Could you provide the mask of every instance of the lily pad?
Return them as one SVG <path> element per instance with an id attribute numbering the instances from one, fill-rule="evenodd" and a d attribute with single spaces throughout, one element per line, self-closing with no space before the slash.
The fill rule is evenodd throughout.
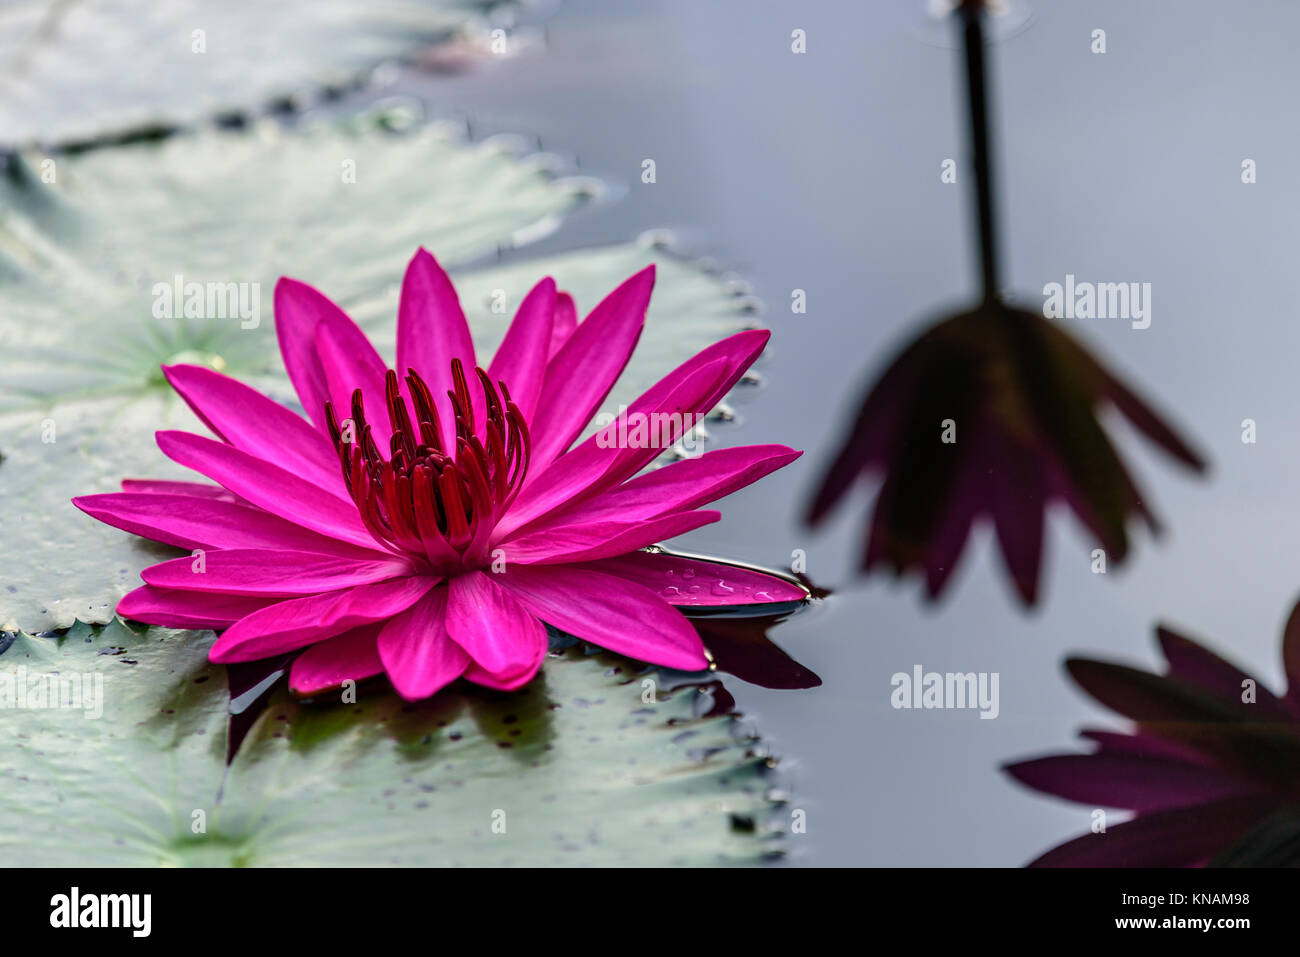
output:
<path id="1" fill-rule="evenodd" d="M 729 714 L 708 714 L 695 687 L 668 688 L 656 673 L 607 653 L 585 654 L 577 647 L 551 652 L 540 677 L 522 693 L 502 694 L 459 685 L 418 706 L 404 703 L 381 681 L 360 685 L 354 702 L 296 700 L 278 691 L 226 770 L 227 697 L 223 669 L 205 661 L 212 634 L 153 628 L 136 633 L 117 620 L 104 627 L 76 626 L 61 638 L 11 634 L 0 640 L 0 703 L 23 667 L 27 685 L 51 671 L 101 689 L 102 715 L 84 707 L 33 707 L 7 716 L 16 734 L 0 758 L 0 852 L 15 866 L 295 866 L 628 864 L 662 866 L 750 863 L 779 852 L 780 841 L 764 823 L 776 807 L 766 779 L 772 762 Z M 62 701 L 91 706 L 93 695 L 69 696 Z"/>
<path id="2" fill-rule="evenodd" d="M 344 87 L 381 61 L 407 57 L 421 49 L 487 26 L 489 16 L 500 20 L 517 4 L 495 0 L 252 0 L 171 0 L 163 4 L 138 0 L 8 0 L 0 9 L 0 128 L 7 143 L 82 141 L 103 135 L 189 122 L 209 114 L 255 108 L 268 100 L 325 87 Z"/>
<path id="3" fill-rule="evenodd" d="M 311 281 L 351 312 L 384 349 L 394 335 L 398 285 L 408 257 L 422 243 L 453 269 L 472 328 L 485 353 L 494 348 L 524 291 L 548 272 L 573 293 L 583 312 L 628 275 L 653 260 L 660 268 L 645 335 L 610 402 L 610 412 L 706 344 L 747 325 L 752 301 L 741 288 L 648 240 L 465 271 L 453 268 L 547 233 L 591 192 L 590 182 L 558 178 L 543 162 L 516 153 L 506 141 L 468 143 L 439 124 L 422 123 L 404 107 L 292 127 L 269 121 L 245 131 L 207 129 L 150 142 L 51 156 L 30 152 L 14 156 L 0 185 L 0 391 L 0 494 L 7 506 L 0 518 L 0 627 L 38 631 L 66 627 L 76 619 L 103 623 L 159 550 L 79 514 L 66 503 L 75 495 L 114 490 L 121 477 L 183 477 L 153 446 L 156 429 L 201 429 L 157 372 L 163 362 L 195 362 L 221 368 L 292 406 L 296 402 L 281 366 L 271 315 L 271 291 L 280 274 Z M 261 319 L 154 317 L 155 286 L 174 287 L 176 275 L 184 282 L 245 284 L 260 291 Z"/>

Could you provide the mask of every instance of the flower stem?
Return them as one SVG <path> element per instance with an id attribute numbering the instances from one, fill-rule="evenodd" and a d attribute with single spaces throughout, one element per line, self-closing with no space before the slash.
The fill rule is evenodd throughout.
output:
<path id="1" fill-rule="evenodd" d="M 1000 299 L 1000 279 L 998 271 L 996 232 L 994 215 L 985 60 L 984 55 L 983 0 L 962 0 L 961 11 L 967 77 L 969 130 L 976 184 L 976 206 L 981 262 L 981 279 L 983 299 L 986 303 Z"/>

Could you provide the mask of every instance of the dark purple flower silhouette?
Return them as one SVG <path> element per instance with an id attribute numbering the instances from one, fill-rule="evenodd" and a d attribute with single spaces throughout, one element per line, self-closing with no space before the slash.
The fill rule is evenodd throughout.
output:
<path id="1" fill-rule="evenodd" d="M 885 479 L 868 530 L 861 566 L 865 572 L 882 563 L 899 575 L 916 568 L 925 574 L 929 597 L 937 597 L 948 580 L 976 517 L 991 516 L 1018 595 L 1028 606 L 1036 602 L 1042 544 L 1044 510 L 1053 499 L 1066 501 L 1117 563 L 1129 551 L 1125 522 L 1130 513 L 1156 523 L 1096 418 L 1098 404 L 1108 400 L 1142 431 L 1191 469 L 1202 471 L 1204 463 L 1172 429 L 1070 336 L 1041 315 L 1005 304 L 999 275 L 981 0 L 962 0 L 960 20 L 965 58 L 982 300 L 974 309 L 938 321 L 903 350 L 870 390 L 805 516 L 810 524 L 818 523 L 861 475 L 881 471 Z"/>
<path id="2" fill-rule="evenodd" d="M 1203 470 L 1203 461 L 1162 419 L 1060 327 L 1039 315 L 993 301 L 938 323 L 902 351 L 869 392 L 807 512 L 808 522 L 818 523 L 859 478 L 877 471 L 884 474 L 860 565 L 865 572 L 882 564 L 900 575 L 914 568 L 924 573 L 929 597 L 938 597 L 952 572 L 975 520 L 984 515 L 993 521 L 1009 573 L 1022 600 L 1031 606 L 1037 597 L 1045 508 L 1054 500 L 1065 501 L 1116 563 L 1124 561 L 1129 545 L 1125 519 L 1135 514 L 1157 529 L 1156 521 L 1097 418 L 1098 407 L 1109 402 L 1154 442 L 1192 470 Z"/>
<path id="3" fill-rule="evenodd" d="M 1136 723 L 1130 734 L 1086 729 L 1081 735 L 1098 746 L 1091 753 L 1054 755 L 1007 765 L 1005 771 L 1027 787 L 1090 806 L 1135 811 L 1132 819 L 1062 844 L 1039 857 L 1029 866 L 1199 866 L 1212 863 L 1278 863 L 1283 855 L 1295 855 L 1300 799 L 1300 607 L 1296 605 L 1285 628 L 1282 654 L 1289 690 L 1276 696 L 1249 675 L 1195 642 L 1161 626 L 1155 634 L 1168 665 L 1163 676 L 1113 663 L 1080 658 L 1067 659 L 1066 666 L 1073 680 L 1095 700 Z"/>

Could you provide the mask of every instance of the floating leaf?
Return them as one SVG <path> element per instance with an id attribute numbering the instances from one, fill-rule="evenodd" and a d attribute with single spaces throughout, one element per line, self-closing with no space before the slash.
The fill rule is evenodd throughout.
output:
<path id="1" fill-rule="evenodd" d="M 61 639 L 12 634 L 0 655 L 0 703 L 23 667 L 26 685 L 54 670 L 63 679 L 100 675 L 103 715 L 91 719 L 84 708 L 30 708 L 7 716 L 17 732 L 0 757 L 0 852 L 9 865 L 76 866 L 188 865 L 313 866 L 624 864 L 667 866 L 752 863 L 780 850 L 764 820 L 774 809 L 766 780 L 770 761 L 730 714 L 713 713 L 714 697 L 660 683 L 651 703 L 637 665 L 606 653 L 584 655 L 577 646 L 551 653 L 540 677 L 521 693 L 502 694 L 460 684 L 419 705 L 405 704 L 382 681 L 359 686 L 355 704 L 295 700 L 278 690 L 226 771 L 227 690 L 222 668 L 205 661 L 212 634 L 152 628 L 136 634 L 117 620 L 99 629 L 79 625 Z"/>
<path id="2" fill-rule="evenodd" d="M 500 14 L 514 5 L 496 0 L 264 0 L 171 0 L 164 4 L 134 0 L 8 0 L 0 9 L 0 128 L 7 143 L 81 141 L 106 134 L 188 122 L 213 113 L 254 109 L 269 100 L 325 86 L 343 87 L 383 60 L 408 56 L 422 48 L 457 37 L 492 13 Z"/>

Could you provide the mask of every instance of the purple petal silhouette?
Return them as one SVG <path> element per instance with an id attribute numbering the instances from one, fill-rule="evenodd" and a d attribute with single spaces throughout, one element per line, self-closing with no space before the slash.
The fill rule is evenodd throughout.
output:
<path id="1" fill-rule="evenodd" d="M 1054 501 L 1065 502 L 1117 565 L 1129 553 L 1128 518 L 1136 517 L 1158 530 L 1157 521 L 1100 424 L 1097 414 L 1109 402 L 1176 460 L 1199 472 L 1205 463 L 1167 424 L 1056 324 L 1035 313 L 992 301 L 932 326 L 899 355 L 868 394 L 805 513 L 809 524 L 820 523 L 860 477 L 883 475 L 860 564 L 864 572 L 882 566 L 901 576 L 915 570 L 924 575 L 928 597 L 939 597 L 952 573 L 975 521 L 991 520 L 1008 573 L 1022 602 L 1029 607 L 1037 602 L 1045 510 Z"/>
<path id="2" fill-rule="evenodd" d="M 1107 662 L 1072 657 L 1065 664 L 1072 679 L 1095 700 L 1136 723 L 1130 733 L 1089 730 L 1082 735 L 1098 747 L 1092 753 L 1052 755 L 1009 764 L 1003 770 L 1026 787 L 1089 806 L 1135 811 L 1135 818 L 1076 839 L 1044 853 L 1030 866 L 1198 866 L 1207 864 L 1289 859 L 1295 832 L 1285 816 L 1300 805 L 1300 708 L 1295 707 L 1296 647 L 1300 644 L 1300 605 L 1295 606 L 1282 643 L 1289 684 L 1287 697 L 1276 696 L 1245 672 L 1197 643 L 1164 626 L 1157 629 L 1157 642 L 1168 663 L 1164 675 Z"/>

